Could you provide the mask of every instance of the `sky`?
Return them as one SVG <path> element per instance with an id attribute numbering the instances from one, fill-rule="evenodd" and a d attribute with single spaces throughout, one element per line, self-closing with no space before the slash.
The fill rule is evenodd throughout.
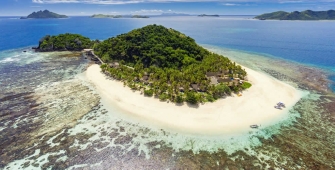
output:
<path id="1" fill-rule="evenodd" d="M 281 10 L 290 12 L 295 11 L 302 11 L 307 9 L 320 11 L 332 9 L 335 9 L 335 0 L 266 0 L 0 0 L 0 16 L 26 16 L 32 12 L 46 9 L 55 13 L 73 16 L 88 16 L 94 14 L 99 14 L 122 15 L 126 14 L 149 15 L 159 15 L 163 13 L 176 13 L 199 14 L 239 15 L 259 15 L 259 14 Z"/>

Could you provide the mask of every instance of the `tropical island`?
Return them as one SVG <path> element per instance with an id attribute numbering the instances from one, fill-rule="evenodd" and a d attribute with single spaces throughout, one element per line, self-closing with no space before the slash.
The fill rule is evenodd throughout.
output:
<path id="1" fill-rule="evenodd" d="M 255 19 L 264 20 L 335 20 L 335 10 L 321 11 L 317 11 L 307 10 L 305 11 L 300 12 L 298 11 L 291 12 L 279 11 L 270 13 L 266 13 L 261 15 L 256 16 Z"/>
<path id="2" fill-rule="evenodd" d="M 94 58 L 95 63 L 103 64 L 91 64 L 84 73 L 83 79 L 89 82 L 101 98 L 101 103 L 106 106 L 120 109 L 123 113 L 137 118 L 165 129 L 177 130 L 193 134 L 223 134 L 239 132 L 248 132 L 251 126 L 270 124 L 274 121 L 279 120 L 288 113 L 287 109 L 291 107 L 300 99 L 303 94 L 292 86 L 246 67 L 242 67 L 225 57 L 211 52 L 196 44 L 195 40 L 175 30 L 156 25 L 150 25 L 103 41 L 91 40 L 78 34 L 62 34 L 55 36 L 45 36 L 39 42 L 39 47 L 36 47 L 36 51 L 44 52 L 53 51 L 83 51 L 85 58 Z M 277 109 L 273 107 L 279 101 L 285 102 L 286 108 L 282 109 Z"/>
<path id="3" fill-rule="evenodd" d="M 230 95 L 233 92 L 237 93 L 242 90 L 249 88 L 251 84 L 245 81 L 247 73 L 241 66 L 231 61 L 225 57 L 208 51 L 195 43 L 195 40 L 173 29 L 169 29 L 158 25 L 150 25 L 142 28 L 133 30 L 128 33 L 119 35 L 108 39 L 94 46 L 94 53 L 99 56 L 104 63 L 101 67 L 105 73 L 122 82 L 134 90 L 142 90 L 146 96 L 155 96 L 164 101 L 167 100 L 178 103 L 187 102 L 193 104 L 208 102 L 212 102 L 226 95 Z"/>
<path id="4" fill-rule="evenodd" d="M 19 19 L 40 19 L 55 18 L 69 18 L 65 15 L 61 15 L 53 12 L 51 12 L 47 10 L 43 10 L 45 11 L 39 10 L 41 11 L 34 12 L 30 14 L 26 17 L 22 17 Z"/>
<path id="5" fill-rule="evenodd" d="M 90 17 L 92 18 L 149 18 L 148 16 L 138 15 L 113 15 L 99 14 L 95 14 Z"/>
<path id="6" fill-rule="evenodd" d="M 218 17 L 220 16 L 216 14 L 214 15 L 200 14 L 202 15 L 198 15 L 198 17 Z"/>
<path id="7" fill-rule="evenodd" d="M 173 102 L 180 103 L 186 101 L 192 104 L 208 102 L 212 102 L 231 93 L 237 93 L 252 86 L 246 80 L 247 72 L 239 65 L 225 57 L 211 52 L 196 44 L 195 40 L 173 29 L 169 29 L 158 25 L 149 25 L 142 28 L 133 30 L 128 33 L 113 37 L 101 42 L 97 41 L 92 41 L 88 38 L 77 34 L 62 34 L 55 36 L 48 35 L 42 38 L 39 42 L 39 46 L 33 49 L 40 52 L 61 51 L 79 51 L 86 49 L 93 48 L 95 53 L 103 63 L 101 66 L 103 72 L 122 82 L 134 90 L 140 90 L 147 96 L 155 96 L 164 101 L 168 100 Z M 87 55 L 93 55 L 90 50 Z"/>

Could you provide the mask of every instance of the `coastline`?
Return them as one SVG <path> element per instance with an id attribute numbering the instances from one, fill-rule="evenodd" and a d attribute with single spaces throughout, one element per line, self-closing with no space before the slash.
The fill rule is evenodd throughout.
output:
<path id="1" fill-rule="evenodd" d="M 133 91 L 128 87 L 124 87 L 122 82 L 116 80 L 112 80 L 102 73 L 98 64 L 90 65 L 85 73 L 86 79 L 93 84 L 97 92 L 105 103 L 104 104 L 109 106 L 116 107 L 124 114 L 142 122 L 145 122 L 160 128 L 188 134 L 199 135 L 214 135 L 235 134 L 246 133 L 251 130 L 250 125 L 256 124 L 265 127 L 274 124 L 287 115 L 289 110 L 298 102 L 303 95 L 302 92 L 289 85 L 274 78 L 244 67 L 248 73 L 248 79 L 253 85 L 250 89 L 243 91 L 241 98 L 235 95 L 224 98 L 212 103 L 201 104 L 197 107 L 187 105 L 189 104 L 178 105 L 174 103 L 169 103 L 160 101 L 152 97 L 146 97 L 138 91 Z M 280 101 L 285 103 L 287 107 L 280 110 L 273 107 Z"/>

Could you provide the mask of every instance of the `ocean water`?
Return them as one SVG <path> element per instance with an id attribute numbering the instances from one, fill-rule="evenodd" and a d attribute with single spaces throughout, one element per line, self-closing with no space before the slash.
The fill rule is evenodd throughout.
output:
<path id="1" fill-rule="evenodd" d="M 276 57 L 322 68 L 334 73 L 335 68 L 335 47 L 334 43 L 335 37 L 335 22 L 329 21 L 322 21 L 318 22 L 312 21 L 267 21 L 251 20 L 252 16 L 241 16 L 232 18 L 228 17 L 212 18 L 184 17 L 155 17 L 147 19 L 95 19 L 87 17 L 72 17 L 68 19 L 23 20 L 7 17 L 0 18 L 0 51 L 24 47 L 37 45 L 39 39 L 45 35 L 52 35 L 69 32 L 70 33 L 78 33 L 93 39 L 103 40 L 116 35 L 150 24 L 158 24 L 178 30 L 194 38 L 199 44 L 206 44 L 253 53 L 257 53 L 270 57 Z M 0 58 L 6 57 L 1 54 Z"/>
<path id="2" fill-rule="evenodd" d="M 288 116 L 275 125 L 248 132 L 239 136 L 192 136 L 150 127 L 134 122 L 128 122 L 117 116 L 118 110 L 104 106 L 89 85 L 73 78 L 81 74 L 89 62 L 84 56 L 72 57 L 73 53 L 36 53 L 31 50 L 31 46 L 37 46 L 39 39 L 46 35 L 54 35 L 62 33 L 78 33 L 93 39 L 103 40 L 149 24 L 158 24 L 178 30 L 195 39 L 198 43 L 211 50 L 230 57 L 239 63 L 269 74 L 281 80 L 291 83 L 304 90 L 310 89 L 309 83 L 319 86 L 318 82 L 303 81 L 307 78 L 314 79 L 324 76 L 331 81 L 335 81 L 335 46 L 333 42 L 335 38 L 335 22 L 317 21 L 296 22 L 288 21 L 264 21 L 252 20 L 250 16 L 227 16 L 216 18 L 189 17 L 155 17 L 147 19 L 95 19 L 87 17 L 73 17 L 66 19 L 21 20 L 16 17 L 0 17 L 0 151 L 0 169 L 43 169 L 47 168 L 62 169 L 79 169 L 83 168 L 104 169 L 112 167 L 119 169 L 200 169 L 235 169 L 265 169 L 271 167 L 291 169 L 315 169 L 335 167 L 332 157 L 335 137 L 335 127 L 320 113 L 331 113 L 325 109 L 332 108 L 334 98 L 321 98 L 319 93 L 309 93 L 289 112 Z M 335 85 L 330 82 L 329 86 L 335 91 Z M 307 76 L 301 73 L 308 72 Z"/>

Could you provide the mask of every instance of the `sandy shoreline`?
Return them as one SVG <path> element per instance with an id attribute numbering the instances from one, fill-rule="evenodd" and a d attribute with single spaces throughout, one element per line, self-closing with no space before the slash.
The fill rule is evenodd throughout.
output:
<path id="1" fill-rule="evenodd" d="M 245 68 L 248 73 L 248 79 L 254 85 L 249 89 L 245 91 L 241 97 L 234 96 L 219 100 L 213 103 L 200 104 L 198 108 L 190 107 L 186 104 L 179 106 L 173 103 L 162 102 L 157 99 L 143 96 L 139 91 L 134 92 L 128 87 L 124 87 L 122 82 L 111 80 L 102 73 L 99 65 L 91 65 L 85 73 L 86 77 L 94 86 L 99 94 L 107 105 L 118 108 L 122 113 L 160 128 L 190 134 L 216 135 L 227 134 L 235 134 L 250 131 L 250 125 L 255 124 L 266 126 L 274 123 L 287 115 L 289 110 L 302 96 L 302 92 L 289 85 L 278 80 L 258 72 Z M 274 109 L 274 105 L 280 101 L 287 105 L 283 110 Z"/>

